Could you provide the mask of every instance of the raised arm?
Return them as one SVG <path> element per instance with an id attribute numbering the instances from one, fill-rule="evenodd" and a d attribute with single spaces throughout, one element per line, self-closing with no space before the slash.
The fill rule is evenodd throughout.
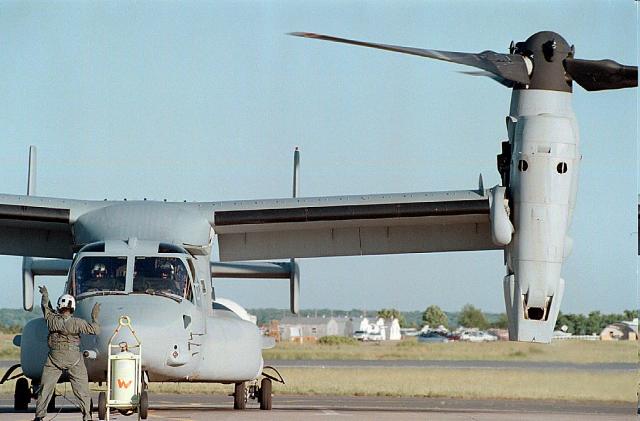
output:
<path id="1" fill-rule="evenodd" d="M 100 333 L 100 328 L 99 324 L 97 320 L 99 315 L 100 309 L 100 303 L 95 303 L 91 313 L 92 321 L 88 322 L 82 319 L 77 319 L 79 323 L 78 324 L 78 329 L 79 333 L 84 334 L 96 335 Z"/>
<path id="2" fill-rule="evenodd" d="M 42 294 L 41 302 L 41 306 L 43 314 L 44 319 L 48 321 L 53 317 L 54 313 L 51 308 L 48 293 L 46 286 L 40 286 L 38 291 Z"/>

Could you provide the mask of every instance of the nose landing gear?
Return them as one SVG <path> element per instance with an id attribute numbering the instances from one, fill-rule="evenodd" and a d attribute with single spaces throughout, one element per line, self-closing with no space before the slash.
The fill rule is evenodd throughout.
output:
<path id="1" fill-rule="evenodd" d="M 272 410 L 272 382 L 275 381 L 279 383 L 286 384 L 282 376 L 273 366 L 265 366 L 262 373 L 263 378 L 261 380 L 259 386 L 257 379 L 247 388 L 245 382 L 237 383 L 235 385 L 235 389 L 233 394 L 234 398 L 234 409 L 241 410 L 245 409 L 248 399 L 253 399 L 258 401 L 261 410 Z M 273 372 L 271 375 L 264 370 L 269 370 Z"/>

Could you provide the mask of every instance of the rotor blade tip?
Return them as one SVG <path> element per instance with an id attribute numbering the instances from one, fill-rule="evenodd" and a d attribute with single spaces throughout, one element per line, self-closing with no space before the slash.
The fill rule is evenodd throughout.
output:
<path id="1" fill-rule="evenodd" d="M 318 37 L 318 35 L 314 33 L 302 32 L 289 32 L 288 35 L 300 37 L 310 38 L 314 38 Z"/>

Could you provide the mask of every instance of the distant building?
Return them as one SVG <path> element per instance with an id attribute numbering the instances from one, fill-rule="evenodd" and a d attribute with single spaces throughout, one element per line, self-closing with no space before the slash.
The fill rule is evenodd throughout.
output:
<path id="1" fill-rule="evenodd" d="M 622 322 L 611 324 L 604 328 L 600 334 L 600 340 L 638 340 L 638 321 L 637 317 L 634 321 L 628 322 Z"/>
<path id="2" fill-rule="evenodd" d="M 280 322 L 279 328 L 281 336 L 281 340 L 285 341 L 296 340 L 301 340 L 306 337 L 313 337 L 317 338 L 334 335 L 341 336 L 351 336 L 353 328 L 350 320 L 345 318 L 321 317 L 285 317 Z"/>

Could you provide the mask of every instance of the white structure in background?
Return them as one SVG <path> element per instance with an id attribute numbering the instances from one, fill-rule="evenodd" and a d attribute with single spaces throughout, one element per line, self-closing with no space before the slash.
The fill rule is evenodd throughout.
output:
<path id="1" fill-rule="evenodd" d="M 399 322 L 397 318 L 391 319 L 387 319 L 379 318 L 376 323 L 384 334 L 383 333 L 384 339 L 382 340 L 388 340 L 395 341 L 401 339 L 401 332 Z"/>
<path id="2" fill-rule="evenodd" d="M 353 323 L 353 326 L 356 327 L 355 331 L 359 331 L 363 332 L 368 333 L 370 323 L 368 318 L 364 317 L 362 319 L 361 317 L 359 324 Z"/>
<path id="3" fill-rule="evenodd" d="M 357 320 L 353 320 L 354 332 L 353 337 L 360 340 L 370 341 L 393 340 L 400 340 L 402 336 L 398 319 L 388 319 L 378 318 L 375 323 L 371 323 L 368 318 L 362 317 L 358 324 Z"/>

